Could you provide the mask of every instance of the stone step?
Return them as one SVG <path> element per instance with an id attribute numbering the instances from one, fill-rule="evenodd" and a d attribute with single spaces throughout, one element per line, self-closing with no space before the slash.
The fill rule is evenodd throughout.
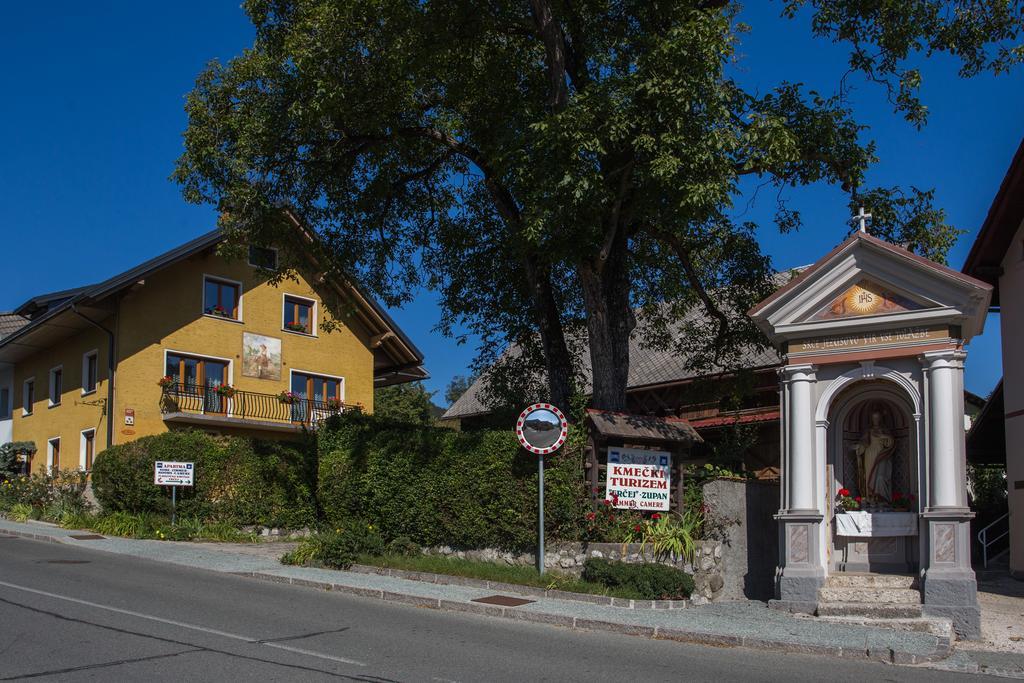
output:
<path id="1" fill-rule="evenodd" d="M 918 588 L 917 576 L 912 575 L 890 574 L 875 574 L 844 572 L 836 572 L 829 575 L 826 581 L 826 587 L 842 587 L 887 588 Z"/>
<path id="2" fill-rule="evenodd" d="M 839 587 L 826 586 L 819 589 L 818 602 L 827 603 L 831 602 L 848 603 L 859 602 L 881 604 L 920 604 L 920 594 L 918 590 L 909 588 L 879 588 L 851 587 L 847 586 Z"/>
<path id="3" fill-rule="evenodd" d="M 875 618 L 860 616 L 818 616 L 817 620 L 833 623 L 867 626 L 904 631 L 928 633 L 951 641 L 956 639 L 951 620 L 947 619 L 931 617 L 907 618 Z"/>
<path id="4" fill-rule="evenodd" d="M 823 617 L 862 617 L 878 619 L 910 619 L 922 617 L 922 606 L 918 604 L 903 604 L 885 603 L 879 604 L 862 602 L 846 603 L 831 602 L 827 603 L 818 603 L 815 615 Z"/>

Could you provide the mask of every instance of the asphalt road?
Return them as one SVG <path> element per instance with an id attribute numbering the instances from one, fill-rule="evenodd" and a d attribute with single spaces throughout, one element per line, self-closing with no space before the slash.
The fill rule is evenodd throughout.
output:
<path id="1" fill-rule="evenodd" d="M 429 610 L 249 579 L 67 546 L 0 536 L 0 680 L 211 681 L 249 680 L 468 681 L 634 681 L 926 681 L 933 683 L 965 679 L 962 674 L 733 648 L 713 648 L 609 634 L 575 632 L 556 627 Z"/>

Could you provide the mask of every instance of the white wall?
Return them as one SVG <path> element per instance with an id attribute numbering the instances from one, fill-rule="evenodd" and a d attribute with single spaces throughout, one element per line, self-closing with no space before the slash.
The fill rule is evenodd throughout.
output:
<path id="1" fill-rule="evenodd" d="M 1019 576 L 1024 575 L 1024 488 L 1017 489 L 1015 485 L 1018 481 L 1024 487 L 1024 354 L 1017 345 L 1024 336 L 1024 226 L 1020 226 L 1002 262 L 1003 274 L 999 279 L 1001 333 L 1003 341 L 1002 350 L 1005 415 L 1007 475 L 1011 535 L 1010 570 Z"/>
<path id="2" fill-rule="evenodd" d="M 13 413 L 12 407 L 14 402 L 13 371 L 13 367 L 0 364 L 0 388 L 6 388 L 8 391 L 8 414 L 0 414 L 0 444 L 6 443 L 12 441 L 12 421 L 11 417 Z"/>

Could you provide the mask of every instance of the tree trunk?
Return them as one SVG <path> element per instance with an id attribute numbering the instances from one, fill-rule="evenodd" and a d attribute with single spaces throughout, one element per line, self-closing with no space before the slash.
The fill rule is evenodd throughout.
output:
<path id="1" fill-rule="evenodd" d="M 572 361 L 565 338 L 559 311 L 550 279 L 550 270 L 545 266 L 539 265 L 527 258 L 524 263 L 534 311 L 534 315 L 541 338 L 546 368 L 548 391 L 548 400 L 568 415 L 572 390 Z"/>
<path id="2" fill-rule="evenodd" d="M 629 298 L 629 276 L 625 244 L 614 244 L 601 268 L 584 262 L 578 267 L 586 309 L 593 383 L 591 406 L 602 410 L 625 411 L 629 366 L 629 338 L 636 325 Z"/>

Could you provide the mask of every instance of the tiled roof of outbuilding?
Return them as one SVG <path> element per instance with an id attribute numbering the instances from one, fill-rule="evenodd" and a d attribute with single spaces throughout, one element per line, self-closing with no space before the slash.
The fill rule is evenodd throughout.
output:
<path id="1" fill-rule="evenodd" d="M 656 349 L 648 347 L 638 335 L 634 335 L 630 342 L 630 364 L 627 383 L 628 391 L 654 385 L 667 384 L 725 372 L 727 368 L 704 368 L 699 371 L 690 366 L 690 357 L 673 349 Z M 483 403 L 484 379 L 480 378 L 447 410 L 442 419 L 460 418 L 489 413 L 491 409 Z M 739 353 L 739 367 L 752 369 L 777 366 L 782 361 L 773 348 L 744 347 Z M 585 391 L 590 391 L 592 378 L 589 355 L 584 343 L 582 363 L 582 371 Z M 688 323 L 702 320 L 707 316 L 701 307 L 693 307 L 678 325 L 679 330 L 685 329 Z M 515 348 L 508 351 L 515 354 Z"/>
<path id="2" fill-rule="evenodd" d="M 25 318 L 19 315 L 12 313 L 0 313 L 0 340 L 25 326 L 29 321 Z"/>

